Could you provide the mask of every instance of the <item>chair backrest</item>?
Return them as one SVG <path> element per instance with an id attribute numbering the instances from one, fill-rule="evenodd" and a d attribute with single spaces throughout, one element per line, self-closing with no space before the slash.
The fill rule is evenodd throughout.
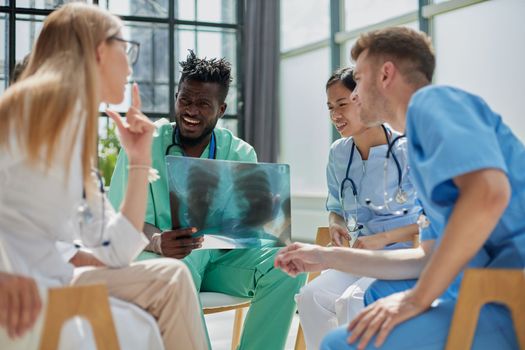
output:
<path id="1" fill-rule="evenodd" d="M 119 344 L 109 305 L 109 296 L 105 285 L 89 285 L 85 286 L 79 286 L 50 289 L 48 293 L 48 301 L 46 311 L 45 320 L 39 350 L 54 350 L 58 348 L 59 339 L 62 327 L 65 322 L 73 317 L 78 316 L 82 317 L 89 321 L 95 338 L 95 342 L 98 350 L 112 350 L 119 349 Z"/>
<path id="2" fill-rule="evenodd" d="M 494 302 L 506 305 L 510 309 L 520 348 L 525 350 L 525 270 L 517 269 L 467 269 L 464 274 L 447 341 L 446 350 L 470 349 L 478 321 L 480 311 L 483 305 Z"/>

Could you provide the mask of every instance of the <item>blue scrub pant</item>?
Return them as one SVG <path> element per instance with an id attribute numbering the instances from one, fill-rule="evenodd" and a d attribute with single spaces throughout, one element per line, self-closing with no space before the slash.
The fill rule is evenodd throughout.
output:
<path id="1" fill-rule="evenodd" d="M 406 321 L 396 326 L 389 335 L 381 348 L 395 350 L 400 349 L 441 350 L 445 347 L 449 329 L 453 314 L 456 300 L 448 299 L 439 302 L 421 315 Z M 519 349 L 514 330 L 508 310 L 504 307 L 492 303 L 482 308 L 471 349 Z M 365 304 L 369 304 L 382 297 L 413 287 L 417 280 L 395 281 L 385 281 L 379 280 L 370 286 L 365 295 Z M 357 349 L 358 341 L 351 345 L 346 341 L 350 334 L 344 326 L 331 332 L 325 337 L 321 346 L 321 350 Z M 374 336 L 365 349 L 377 349 L 373 344 L 375 340 Z"/>

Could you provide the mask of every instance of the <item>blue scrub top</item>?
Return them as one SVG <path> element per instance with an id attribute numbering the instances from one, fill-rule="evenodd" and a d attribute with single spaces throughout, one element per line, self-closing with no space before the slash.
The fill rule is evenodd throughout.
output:
<path id="1" fill-rule="evenodd" d="M 403 174 L 402 188 L 410 194 L 408 201 L 402 205 L 393 201 L 389 205 L 395 212 L 404 208 L 408 209 L 408 213 L 404 215 L 393 215 L 387 209 L 375 210 L 366 205 L 366 199 L 370 199 L 375 206 L 384 206 L 384 197 L 383 193 L 384 185 L 384 167 L 388 145 L 375 146 L 370 149 L 368 160 L 364 161 L 356 148 L 354 152 L 352 163 L 349 172 L 349 176 L 356 185 L 358 202 L 357 209 L 358 222 L 364 226 L 361 234 L 366 235 L 381 232 L 416 223 L 421 209 L 417 203 L 414 188 L 411 182 L 407 165 L 407 156 L 406 137 L 396 142 L 393 151 L 400 163 Z M 333 212 L 350 221 L 354 219 L 355 213 L 355 201 L 349 181 L 345 183 L 344 196 L 344 212 L 339 200 L 340 186 L 345 177 L 353 142 L 352 138 L 342 138 L 333 143 L 330 150 L 327 172 L 328 195 L 326 205 L 328 211 Z M 398 172 L 394 161 L 391 156 L 388 161 L 387 191 L 388 197 L 392 197 L 396 192 L 398 185 Z M 392 140 L 400 134 L 394 132 L 390 138 Z"/>
<path id="2" fill-rule="evenodd" d="M 512 197 L 509 205 L 487 241 L 469 264 L 470 267 L 525 268 L 525 147 L 502 121 L 501 117 L 490 109 L 488 105 L 479 97 L 456 88 L 444 86 L 428 86 L 414 94 L 409 104 L 407 114 L 407 137 L 409 141 L 410 166 L 412 171 L 412 178 L 417 189 L 418 196 L 430 221 L 430 227 L 422 232 L 421 240 L 438 239 L 438 244 L 458 196 L 458 190 L 453 182 L 453 178 L 468 173 L 487 168 L 500 169 L 507 174 L 512 190 Z M 461 276 L 449 287 L 449 292 L 456 294 Z"/>

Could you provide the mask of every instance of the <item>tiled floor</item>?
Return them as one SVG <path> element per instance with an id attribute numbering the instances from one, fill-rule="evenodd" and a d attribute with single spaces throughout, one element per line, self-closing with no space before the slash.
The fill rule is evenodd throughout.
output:
<path id="1" fill-rule="evenodd" d="M 212 345 L 213 350 L 231 350 L 231 340 L 233 325 L 234 311 L 229 311 L 215 314 L 206 315 L 206 322 Z M 299 320 L 297 315 L 295 315 L 291 327 L 287 340 L 286 346 L 285 350 L 291 350 L 294 348 Z"/>

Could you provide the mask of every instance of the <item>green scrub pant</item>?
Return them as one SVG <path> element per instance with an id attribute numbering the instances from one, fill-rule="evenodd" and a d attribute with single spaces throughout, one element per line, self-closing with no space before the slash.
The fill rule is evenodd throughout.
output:
<path id="1" fill-rule="evenodd" d="M 193 252 L 183 260 L 191 271 L 197 290 L 205 292 L 219 292 L 235 296 L 252 298 L 250 307 L 246 317 L 239 348 L 252 350 L 267 349 L 275 350 L 284 349 L 291 322 L 296 308 L 294 296 L 304 284 L 306 276 L 302 275 L 295 278 L 290 277 L 274 266 L 274 258 L 278 251 L 278 247 L 261 249 L 205 250 L 198 250 Z"/>
<path id="2" fill-rule="evenodd" d="M 284 349 L 288 333 L 296 306 L 294 296 L 305 283 L 306 275 L 301 275 L 295 278 L 289 276 L 274 267 L 274 260 L 279 248 L 265 248 L 261 249 L 203 250 L 195 250 L 183 260 L 189 268 L 196 286 L 197 291 L 223 293 L 235 296 L 251 298 L 251 305 L 245 319 L 239 350 L 277 350 Z M 144 251 L 139 257 L 139 260 L 158 257 L 158 255 Z"/>

